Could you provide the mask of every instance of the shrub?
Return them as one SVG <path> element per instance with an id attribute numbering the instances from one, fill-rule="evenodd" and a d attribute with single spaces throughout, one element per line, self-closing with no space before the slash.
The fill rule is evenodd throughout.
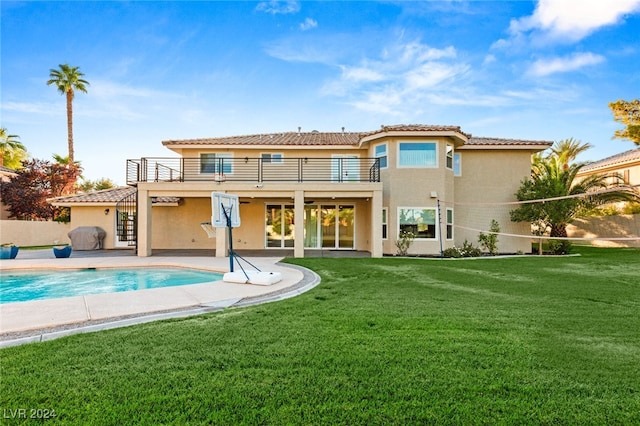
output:
<path id="1" fill-rule="evenodd" d="M 549 240 L 548 247 L 551 253 L 557 255 L 570 254 L 572 247 L 572 243 L 567 240 Z"/>
<path id="2" fill-rule="evenodd" d="M 478 257 L 482 254 L 480 249 L 473 246 L 473 244 L 465 240 L 461 248 L 455 246 L 447 249 L 443 251 L 443 257 L 451 258 L 472 257 Z"/>
<path id="3" fill-rule="evenodd" d="M 412 243 L 415 238 L 414 232 L 406 231 L 400 231 L 400 239 L 396 240 L 397 254 L 400 256 L 406 256 L 410 247 Z"/>
<path id="4" fill-rule="evenodd" d="M 501 232 L 500 231 L 500 227 L 498 222 L 494 219 L 492 219 L 489 234 L 485 234 L 481 231 L 478 237 L 478 241 L 482 247 L 484 249 L 489 252 L 489 254 L 493 255 L 497 254 L 497 246 L 498 238 L 497 233 Z"/>
<path id="5" fill-rule="evenodd" d="M 626 203 L 623 209 L 623 214 L 640 214 L 640 203 Z"/>

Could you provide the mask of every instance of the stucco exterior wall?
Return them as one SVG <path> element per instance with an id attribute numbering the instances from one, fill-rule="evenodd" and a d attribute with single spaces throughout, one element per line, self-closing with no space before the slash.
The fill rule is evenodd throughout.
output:
<path id="1" fill-rule="evenodd" d="M 116 228 L 115 217 L 115 206 L 83 206 L 81 207 L 73 207 L 71 210 L 71 220 L 70 225 L 72 230 L 78 227 L 85 226 L 95 226 L 99 227 L 105 231 L 106 235 L 103 241 L 103 248 L 107 249 L 114 248 L 114 237 Z M 105 208 L 109 208 L 109 213 L 105 215 Z"/>
<path id="2" fill-rule="evenodd" d="M 72 229 L 70 224 L 50 221 L 30 221 L 8 220 L 0 220 L 0 244 L 12 243 L 18 246 L 35 246 L 61 244 L 66 244 L 70 242 L 66 234 Z"/>
<path id="3" fill-rule="evenodd" d="M 368 156 L 374 157 L 375 147 L 382 144 L 387 143 L 387 168 L 381 169 L 381 179 L 383 183 L 383 207 L 388 208 L 387 239 L 383 241 L 383 254 L 392 255 L 397 253 L 396 242 L 399 238 L 399 208 L 438 208 L 438 198 L 453 197 L 454 189 L 454 181 L 453 170 L 446 168 L 446 144 L 454 145 L 453 141 L 445 137 L 433 138 L 420 137 L 408 138 L 400 138 L 391 137 L 378 140 L 371 144 Z M 398 146 L 399 142 L 423 142 L 436 143 L 437 166 L 432 167 L 398 167 Z M 442 230 L 437 229 L 438 236 L 435 240 L 415 239 L 409 249 L 407 254 L 436 254 L 440 252 L 440 240 L 445 232 L 443 225 Z M 453 245 L 453 241 L 442 240 L 443 249 Z"/>
<path id="4" fill-rule="evenodd" d="M 215 238 L 210 239 L 201 226 L 201 222 L 209 222 L 211 218 L 211 203 L 210 198 L 183 198 L 178 206 L 165 206 L 153 205 L 152 210 L 152 249 L 215 249 Z"/>
<path id="5" fill-rule="evenodd" d="M 492 203 L 516 201 L 515 195 L 523 179 L 530 176 L 532 152 L 525 150 L 460 150 L 461 158 L 461 176 L 455 177 L 455 203 Z M 471 228 L 488 230 L 492 219 L 497 220 L 500 226 L 500 232 L 522 235 L 530 235 L 530 223 L 515 223 L 511 221 L 509 216 L 510 206 L 478 206 L 461 204 L 454 206 L 455 224 Z M 506 253 L 514 253 L 520 251 L 526 253 L 531 252 L 531 238 L 522 238 L 499 235 L 498 240 L 498 251 Z M 477 246 L 479 231 L 455 228 L 455 244 L 461 247 L 465 239 Z"/>

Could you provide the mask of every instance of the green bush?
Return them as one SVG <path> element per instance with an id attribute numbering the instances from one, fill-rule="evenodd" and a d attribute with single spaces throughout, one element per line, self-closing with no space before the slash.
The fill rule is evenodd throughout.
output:
<path id="1" fill-rule="evenodd" d="M 413 242 L 415 238 L 415 233 L 408 231 L 400 231 L 400 239 L 396 241 L 397 255 L 402 256 L 406 256 L 410 247 Z"/>
<path id="2" fill-rule="evenodd" d="M 551 253 L 557 255 L 570 254 L 572 247 L 572 243 L 567 240 L 549 240 L 548 247 Z"/>
<path id="3" fill-rule="evenodd" d="M 640 214 L 640 203 L 626 203 L 622 211 L 624 215 L 625 214 Z"/>
<path id="4" fill-rule="evenodd" d="M 450 258 L 475 257 L 478 257 L 482 255 L 481 249 L 473 246 L 473 244 L 465 240 L 461 248 L 455 246 L 447 249 L 443 251 L 443 257 Z"/>
<path id="5" fill-rule="evenodd" d="M 501 232 L 500 231 L 500 227 L 498 222 L 494 219 L 492 219 L 489 234 L 485 234 L 481 231 L 478 237 L 478 241 L 482 247 L 482 248 L 486 250 L 489 254 L 494 255 L 498 253 L 497 247 L 498 239 L 497 233 Z"/>

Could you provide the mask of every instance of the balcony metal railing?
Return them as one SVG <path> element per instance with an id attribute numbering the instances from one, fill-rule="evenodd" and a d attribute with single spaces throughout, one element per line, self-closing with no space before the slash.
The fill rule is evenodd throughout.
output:
<path id="1" fill-rule="evenodd" d="M 134 185 L 140 182 L 219 182 L 223 181 L 234 182 L 300 182 L 332 182 L 339 183 L 380 182 L 380 163 L 378 158 L 288 158 L 280 159 L 237 157 L 235 158 L 144 158 L 127 160 L 127 184 Z"/>

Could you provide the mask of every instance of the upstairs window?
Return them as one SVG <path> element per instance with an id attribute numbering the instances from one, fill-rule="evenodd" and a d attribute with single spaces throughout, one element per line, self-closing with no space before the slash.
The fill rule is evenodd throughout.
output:
<path id="1" fill-rule="evenodd" d="M 436 143 L 428 143 L 424 142 L 418 143 L 410 143 L 400 143 L 398 147 L 399 154 L 398 157 L 398 167 L 437 167 L 437 148 Z"/>
<path id="2" fill-rule="evenodd" d="M 453 158 L 453 166 L 454 176 L 461 176 L 461 154 L 459 153 L 454 153 Z"/>
<path id="3" fill-rule="evenodd" d="M 375 154 L 375 158 L 379 159 L 380 168 L 383 169 L 383 168 L 387 168 L 387 146 L 386 144 L 376 145 L 374 150 Z"/>
<path id="4" fill-rule="evenodd" d="M 200 153 L 200 173 L 215 174 L 231 174 L 233 169 L 232 164 L 232 155 L 229 153 Z"/>
<path id="5" fill-rule="evenodd" d="M 265 164 L 282 164 L 283 162 L 283 154 L 281 153 L 263 153 L 262 155 L 261 153 L 262 163 Z"/>
<path id="6" fill-rule="evenodd" d="M 446 146 L 446 168 L 449 169 L 453 169 L 454 167 L 454 148 L 452 145 L 448 144 Z"/>

